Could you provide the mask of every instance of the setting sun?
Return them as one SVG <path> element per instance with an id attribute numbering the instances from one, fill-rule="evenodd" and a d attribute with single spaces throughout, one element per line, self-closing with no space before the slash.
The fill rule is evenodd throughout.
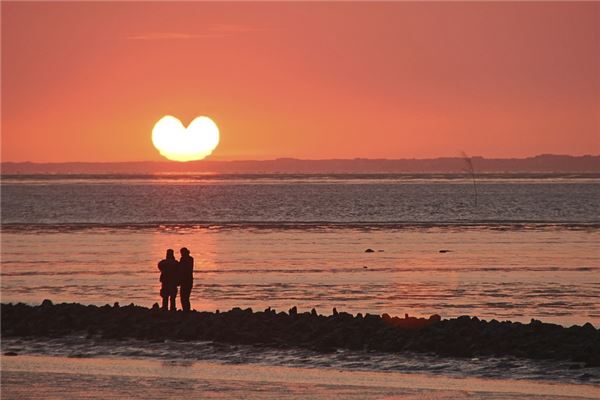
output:
<path id="1" fill-rule="evenodd" d="M 406 398 L 472 400 L 600 400 L 600 200 L 600 146 L 600 1 L 204 1 L 0 1 L 0 359 L 0 399 L 51 398 L 204 398 L 259 399 Z"/>
<path id="2" fill-rule="evenodd" d="M 152 141 L 155 147 L 159 150 L 160 154 L 170 160 L 185 162 L 187 161 L 200 160 L 211 154 L 217 146 L 219 142 L 219 130 L 217 126 L 209 117 L 203 116 L 195 118 L 186 129 L 178 118 L 168 115 L 160 119 L 155 125 L 152 132 Z"/>

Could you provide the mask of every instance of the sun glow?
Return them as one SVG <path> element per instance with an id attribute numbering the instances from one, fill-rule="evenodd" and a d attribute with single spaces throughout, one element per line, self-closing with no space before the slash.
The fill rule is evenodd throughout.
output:
<path id="1" fill-rule="evenodd" d="M 186 161 L 200 160 L 210 155 L 217 146 L 219 142 L 219 130 L 217 126 L 209 117 L 201 116 L 196 118 L 185 128 L 179 119 L 173 116 L 167 115 L 160 119 L 154 126 L 152 133 L 152 141 L 155 147 L 159 150 L 160 154 L 170 160 L 185 162 Z"/>

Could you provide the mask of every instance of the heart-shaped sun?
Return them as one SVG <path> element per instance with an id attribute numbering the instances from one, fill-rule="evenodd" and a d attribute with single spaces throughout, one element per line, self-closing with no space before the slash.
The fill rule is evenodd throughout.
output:
<path id="1" fill-rule="evenodd" d="M 152 141 L 155 147 L 159 150 L 160 154 L 170 160 L 179 161 L 185 161 L 200 160 L 211 154 L 217 146 L 219 142 L 219 130 L 216 124 L 209 118 L 205 116 L 201 116 L 196 118 L 185 128 L 178 118 L 168 115 L 160 119 L 154 126 L 152 133 Z"/>

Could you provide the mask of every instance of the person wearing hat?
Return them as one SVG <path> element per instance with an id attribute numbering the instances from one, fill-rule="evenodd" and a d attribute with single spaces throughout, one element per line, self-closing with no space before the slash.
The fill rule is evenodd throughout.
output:
<path id="1" fill-rule="evenodd" d="M 190 251 L 184 247 L 180 249 L 181 256 L 179 262 L 179 273 L 180 295 L 180 300 L 183 311 L 188 312 L 191 310 L 190 297 L 193 285 L 193 273 L 194 259 L 190 255 Z"/>

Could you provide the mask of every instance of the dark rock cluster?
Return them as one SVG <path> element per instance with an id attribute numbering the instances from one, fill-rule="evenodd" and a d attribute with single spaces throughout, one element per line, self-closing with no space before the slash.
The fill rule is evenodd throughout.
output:
<path id="1" fill-rule="evenodd" d="M 467 316 L 443 320 L 436 314 L 429 318 L 393 317 L 386 315 L 354 315 L 333 309 L 333 314 L 328 316 L 320 315 L 315 311 L 299 313 L 295 306 L 286 313 L 268 309 L 258 312 L 248 309 L 235 308 L 226 312 L 162 312 L 157 305 L 151 309 L 133 305 L 125 306 L 101 306 L 74 304 L 53 304 L 47 299 L 39 307 L 22 304 L 1 304 L 1 332 L 3 337 L 17 336 L 52 337 L 83 333 L 91 337 L 101 337 L 109 339 L 133 338 L 153 341 L 170 340 L 210 340 L 227 343 L 264 345 L 275 347 L 300 347 L 326 352 L 339 348 L 391 352 L 422 352 L 456 357 L 493 356 L 512 356 L 536 359 L 550 359 L 575 361 L 586 367 L 600 367 L 600 331 L 589 323 L 582 326 L 565 327 L 533 320 L 528 324 L 506 321 L 486 321 Z"/>

